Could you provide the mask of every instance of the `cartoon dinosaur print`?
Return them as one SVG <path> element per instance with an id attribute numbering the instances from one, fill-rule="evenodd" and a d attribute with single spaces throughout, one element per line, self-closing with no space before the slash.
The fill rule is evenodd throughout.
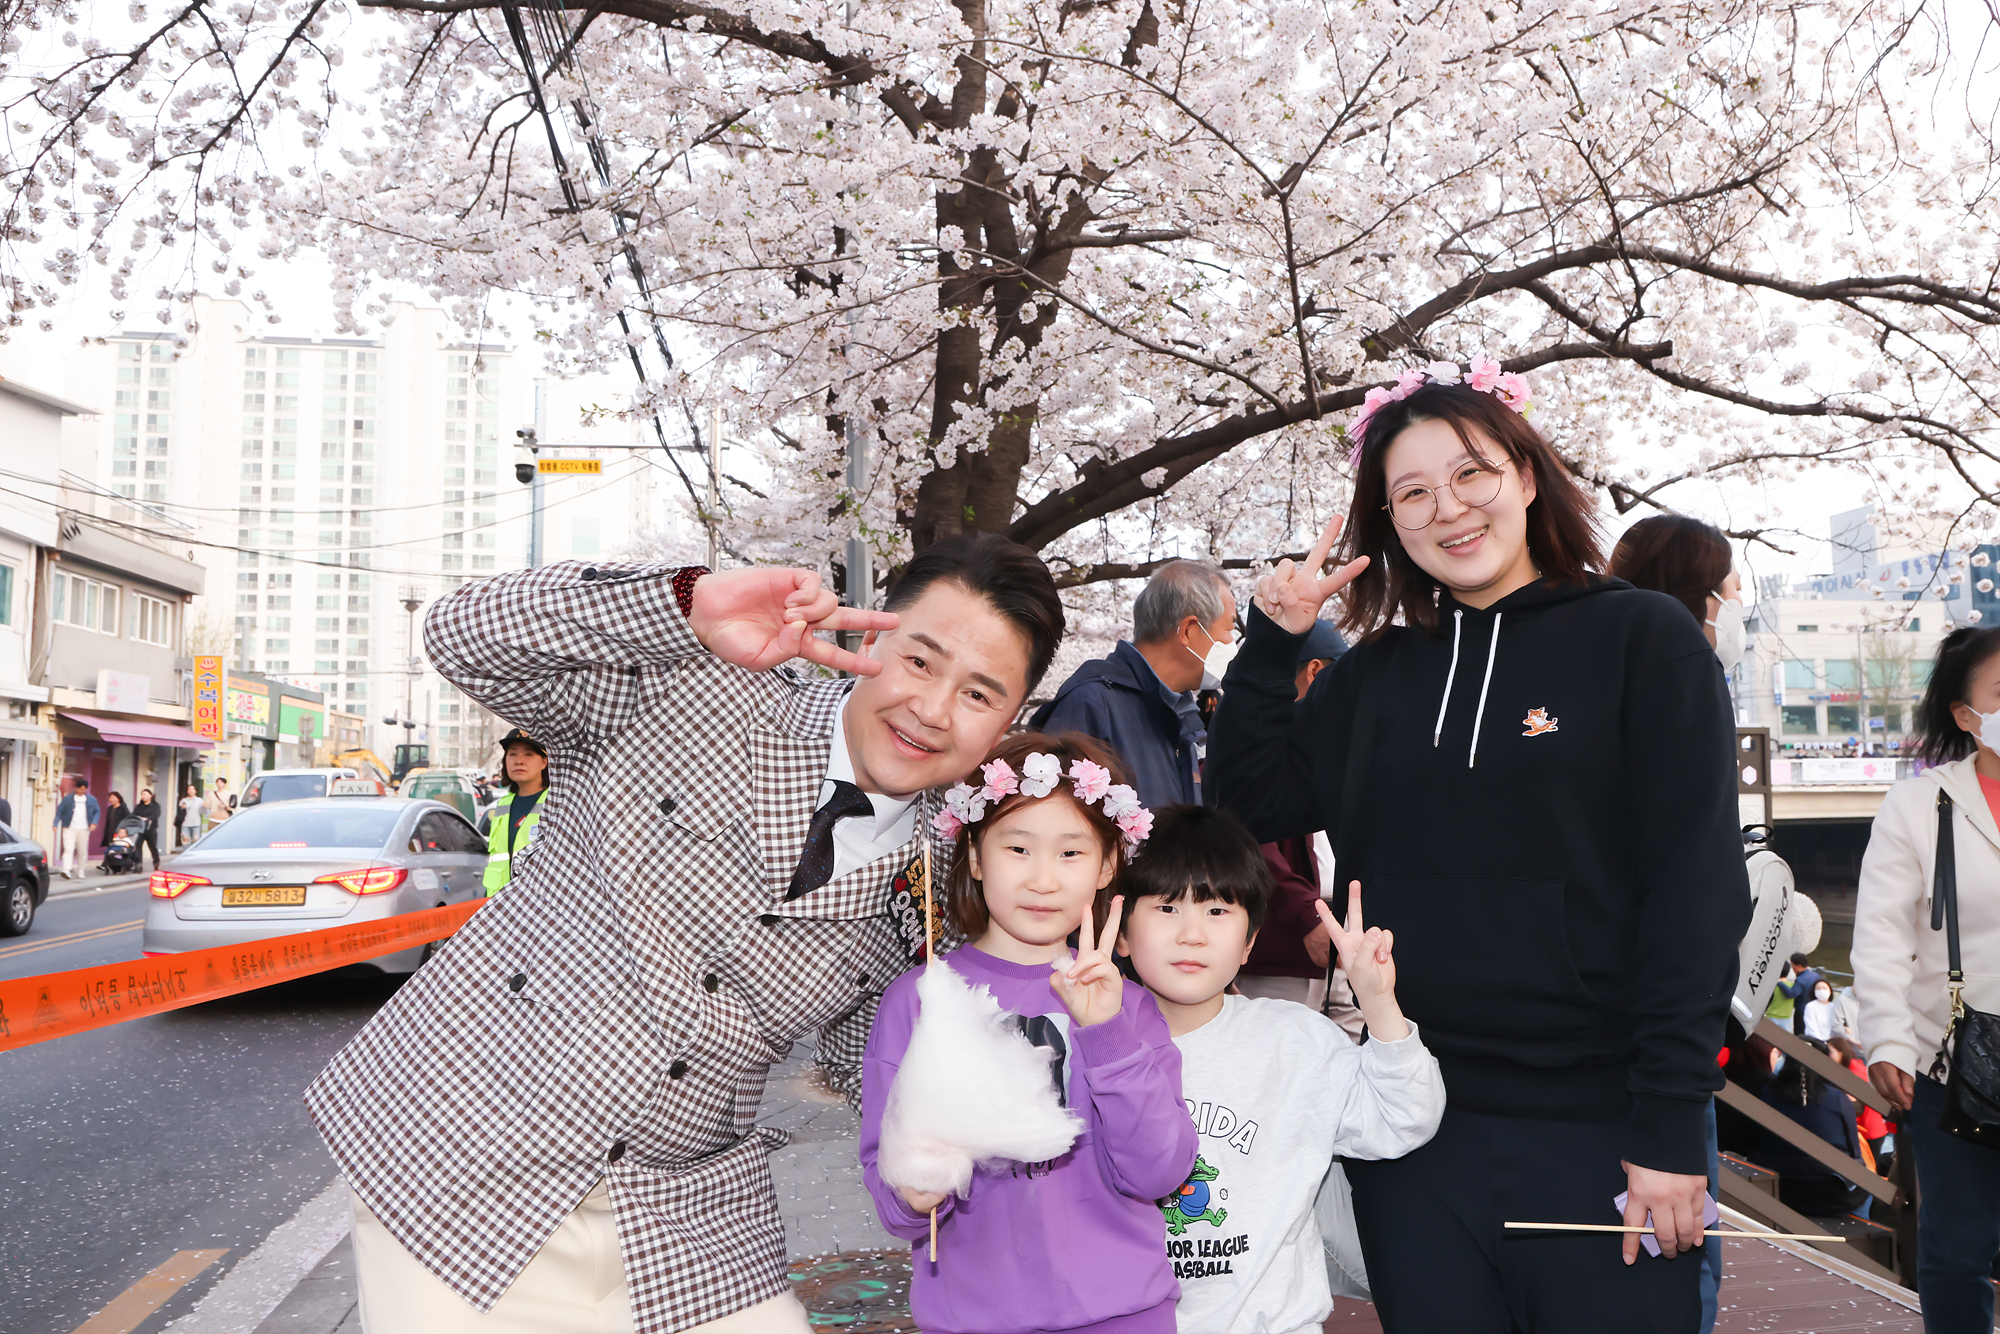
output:
<path id="1" fill-rule="evenodd" d="M 1546 708 L 1535 708 L 1530 710 L 1524 721 L 1526 729 L 1522 735 L 1530 737 L 1558 731 L 1558 721 L 1549 716 Z"/>
<path id="2" fill-rule="evenodd" d="M 1181 1236 L 1191 1224 L 1202 1221 L 1219 1228 L 1227 1218 L 1227 1209 L 1209 1208 L 1211 1197 L 1211 1183 L 1218 1179 L 1219 1172 L 1199 1156 L 1186 1182 L 1175 1193 L 1159 1203 L 1166 1218 L 1168 1235 Z"/>

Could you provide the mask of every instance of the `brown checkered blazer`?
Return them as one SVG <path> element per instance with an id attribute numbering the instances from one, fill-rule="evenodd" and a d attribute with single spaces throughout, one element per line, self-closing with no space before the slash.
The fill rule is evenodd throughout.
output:
<path id="1" fill-rule="evenodd" d="M 716 1319 L 785 1291 L 786 1247 L 766 1157 L 785 1135 L 753 1123 L 769 1065 L 811 1031 L 835 1085 L 852 1096 L 879 993 L 914 960 L 921 919 L 891 910 L 890 881 L 916 854 L 925 818 L 906 847 L 788 904 L 784 899 L 829 760 L 831 734 L 849 683 L 735 668 L 705 653 L 675 603 L 669 566 L 566 563 L 470 583 L 437 602 L 426 619 L 426 644 L 438 671 L 488 707 L 549 745 L 552 779 L 536 839 L 515 857 L 513 879 L 332 1061 L 306 1092 L 307 1107 L 355 1191 L 410 1253 L 475 1306 L 488 1310 L 596 1181 L 608 1177 L 638 1330 L 661 1334 Z"/>

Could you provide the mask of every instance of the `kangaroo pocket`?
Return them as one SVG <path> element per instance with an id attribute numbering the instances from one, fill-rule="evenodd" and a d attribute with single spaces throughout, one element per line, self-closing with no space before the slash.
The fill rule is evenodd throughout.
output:
<path id="1" fill-rule="evenodd" d="M 1581 1060 L 1615 1059 L 1620 1048 L 1615 1017 L 1591 995 L 1579 976 L 1568 942 L 1563 881 L 1507 878 L 1378 877 L 1364 889 L 1365 924 L 1393 931 L 1398 998 L 1406 1013 L 1423 1028 L 1427 1044 L 1440 1051 L 1492 1057 L 1536 1067 L 1563 1067 Z"/>

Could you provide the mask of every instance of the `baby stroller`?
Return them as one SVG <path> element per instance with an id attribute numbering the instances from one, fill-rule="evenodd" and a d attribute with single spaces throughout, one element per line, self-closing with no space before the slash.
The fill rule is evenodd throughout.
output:
<path id="1" fill-rule="evenodd" d="M 149 823 L 141 817 L 131 817 L 122 821 L 104 850 L 103 865 L 108 873 L 128 873 L 140 868 L 142 856 L 142 843 Z"/>

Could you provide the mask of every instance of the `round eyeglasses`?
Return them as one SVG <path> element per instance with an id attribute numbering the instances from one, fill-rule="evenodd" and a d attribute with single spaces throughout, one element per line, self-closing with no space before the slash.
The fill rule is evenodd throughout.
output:
<path id="1" fill-rule="evenodd" d="M 1458 465 L 1446 486 L 1462 506 L 1476 508 L 1491 503 L 1497 496 L 1504 478 L 1503 465 L 1472 458 Z M 1437 512 L 1437 492 L 1435 488 L 1414 483 L 1406 483 L 1392 490 L 1389 503 L 1384 506 L 1397 526 L 1409 530 L 1421 530 L 1434 522 Z"/>

